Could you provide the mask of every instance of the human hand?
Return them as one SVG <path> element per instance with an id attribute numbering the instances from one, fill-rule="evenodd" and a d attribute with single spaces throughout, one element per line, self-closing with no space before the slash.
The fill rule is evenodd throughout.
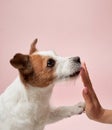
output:
<path id="1" fill-rule="evenodd" d="M 86 64 L 85 63 L 82 65 L 82 69 L 80 74 L 81 74 L 82 81 L 84 85 L 84 90 L 83 88 L 82 94 L 86 103 L 85 111 L 88 117 L 93 120 L 100 121 L 101 123 L 101 119 L 104 112 L 104 110 L 101 105 L 98 99 L 92 86 L 91 80 L 90 79 L 89 74 L 87 70 Z"/>

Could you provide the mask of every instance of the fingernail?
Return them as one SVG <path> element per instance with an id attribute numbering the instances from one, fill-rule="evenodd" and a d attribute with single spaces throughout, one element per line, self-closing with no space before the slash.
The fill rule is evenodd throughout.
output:
<path id="1" fill-rule="evenodd" d="M 82 67 L 80 71 L 81 74 L 85 72 L 83 71 L 85 71 L 83 67 Z"/>
<path id="2" fill-rule="evenodd" d="M 87 87 L 84 88 L 84 93 L 87 94 L 88 92 Z"/>

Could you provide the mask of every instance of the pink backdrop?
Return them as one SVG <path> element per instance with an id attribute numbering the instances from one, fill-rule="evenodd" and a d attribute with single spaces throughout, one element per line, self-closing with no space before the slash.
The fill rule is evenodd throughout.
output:
<path id="1" fill-rule="evenodd" d="M 41 50 L 55 50 L 59 55 L 66 56 L 74 56 L 79 55 L 82 59 L 82 61 L 86 61 L 91 78 L 96 92 L 103 106 L 106 108 L 112 109 L 112 47 L 112 0 L 0 0 L 0 45 L 1 43 L 0 52 L 0 89 L 1 92 L 13 81 L 17 74 L 17 72 L 9 63 L 9 61 L 16 52 L 28 53 L 31 41 L 38 37 L 39 39 L 38 48 Z M 77 82 L 73 82 L 61 83 L 56 85 L 53 93 L 52 100 L 53 104 L 57 106 L 60 105 L 70 105 L 78 102 L 83 99 L 81 94 L 83 86 L 80 77 Z M 112 125 L 103 124 L 99 123 L 89 120 L 85 114 L 79 116 L 75 116 L 69 119 L 66 119 L 57 123 L 47 126 L 44 130 L 55 130 L 59 129 L 64 130 L 81 130 L 85 129 L 90 130 L 112 130 Z"/>

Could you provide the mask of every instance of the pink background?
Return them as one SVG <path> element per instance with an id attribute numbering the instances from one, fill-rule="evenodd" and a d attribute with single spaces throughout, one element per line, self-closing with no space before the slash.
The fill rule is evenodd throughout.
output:
<path id="1" fill-rule="evenodd" d="M 95 90 L 100 101 L 105 108 L 112 109 L 112 46 L 112 0 L 0 0 L 0 45 L 1 43 L 0 52 L 0 89 L 1 92 L 13 81 L 17 74 L 17 70 L 14 69 L 9 63 L 9 61 L 15 53 L 20 52 L 24 53 L 28 53 L 31 41 L 38 37 L 39 39 L 38 48 L 41 50 L 55 50 L 59 55 L 64 56 L 74 56 L 78 55 L 81 57 L 82 61 L 86 61 L 88 68 L 93 84 Z M 82 90 L 83 86 L 80 78 L 75 82 L 71 82 L 61 83 L 56 85 L 53 93 L 52 100 L 53 104 L 57 106 L 60 105 L 71 105 L 83 100 L 82 95 Z M 84 114 L 79 116 L 75 116 L 69 119 L 66 119 L 57 123 L 47 126 L 44 130 L 55 130 L 59 129 L 64 130 L 81 130 L 85 129 L 90 130 L 112 130 L 112 125 L 103 124 L 96 122 L 92 121 Z"/>

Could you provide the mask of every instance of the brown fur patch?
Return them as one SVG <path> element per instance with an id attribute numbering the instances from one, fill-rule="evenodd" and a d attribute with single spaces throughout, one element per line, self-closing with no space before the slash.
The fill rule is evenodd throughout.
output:
<path id="1" fill-rule="evenodd" d="M 32 42 L 31 46 L 29 54 L 30 53 L 31 54 L 35 52 L 36 50 L 37 52 L 36 45 L 37 41 L 38 43 L 38 39 L 36 39 Z"/>
<path id="2" fill-rule="evenodd" d="M 47 60 L 51 57 L 36 55 L 30 55 L 30 61 L 33 69 L 32 73 L 31 73 L 28 75 L 20 75 L 24 78 L 21 79 L 24 79 L 24 83 L 27 84 L 27 83 L 32 85 L 33 86 L 41 87 L 45 87 L 51 84 L 53 81 L 55 77 L 54 74 L 54 68 L 51 68 L 47 67 Z"/>
<path id="3" fill-rule="evenodd" d="M 38 39 L 36 39 L 32 42 L 30 50 L 30 55 L 26 55 L 22 54 L 19 53 L 14 56 L 10 61 L 11 65 L 18 69 L 20 73 L 20 77 L 22 81 L 25 85 L 25 87 L 28 83 L 29 84 L 35 87 L 45 87 L 51 84 L 53 81 L 55 77 L 54 74 L 54 67 L 47 67 L 47 60 L 51 57 L 37 55 L 33 55 L 31 54 L 37 51 L 36 46 L 36 42 L 37 44 Z"/>

